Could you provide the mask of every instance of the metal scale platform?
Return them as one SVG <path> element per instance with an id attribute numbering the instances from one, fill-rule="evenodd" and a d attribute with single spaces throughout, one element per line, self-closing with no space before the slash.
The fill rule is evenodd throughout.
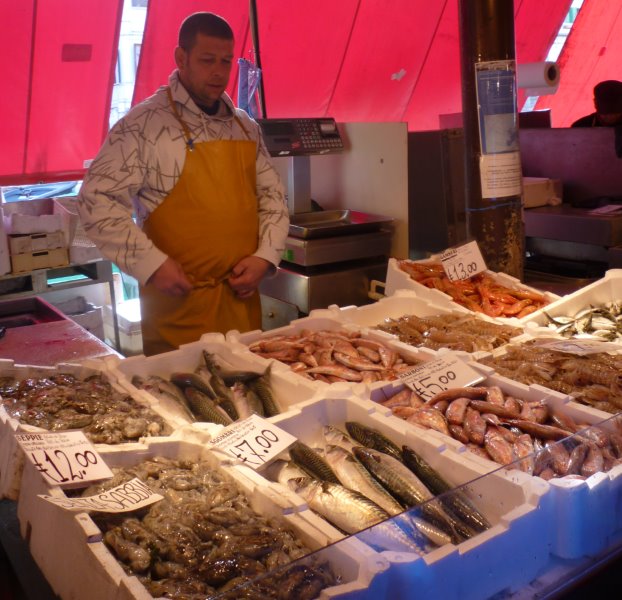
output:
<path id="1" fill-rule="evenodd" d="M 282 261 L 275 276 L 263 280 L 260 289 L 262 295 L 263 329 L 267 330 L 285 325 L 317 308 L 325 308 L 330 305 L 362 305 L 370 302 L 368 294 L 372 280 L 384 280 L 392 241 L 391 218 L 349 210 L 313 210 L 310 187 L 310 156 L 343 151 L 344 145 L 333 118 L 313 119 L 288 119 L 260 120 L 267 148 L 272 156 L 288 156 L 288 205 L 290 216 L 290 226 Z"/>

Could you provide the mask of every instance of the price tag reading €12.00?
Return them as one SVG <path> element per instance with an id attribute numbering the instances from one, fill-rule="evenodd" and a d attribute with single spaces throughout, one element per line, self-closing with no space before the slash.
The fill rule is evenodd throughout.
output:
<path id="1" fill-rule="evenodd" d="M 295 437 L 271 423 L 255 414 L 243 420 L 235 422 L 209 442 L 212 447 L 236 458 L 256 470 L 266 465 L 279 454 L 296 441 Z"/>
<path id="2" fill-rule="evenodd" d="M 450 281 L 458 281 L 467 279 L 483 271 L 487 268 L 478 245 L 476 241 L 472 241 L 457 248 L 451 248 L 443 251 L 440 258 L 443 268 Z"/>
<path id="3" fill-rule="evenodd" d="M 440 392 L 453 388 L 467 387 L 481 381 L 486 378 L 455 356 L 448 354 L 441 358 L 424 363 L 405 373 L 400 379 L 426 402 Z"/>
<path id="4" fill-rule="evenodd" d="M 64 488 L 81 486 L 86 482 L 95 481 L 109 478 L 114 475 L 88 440 L 82 431 L 68 431 L 64 432 L 26 433 L 15 433 L 16 439 L 24 451 L 27 458 L 44 477 L 50 483 Z"/>

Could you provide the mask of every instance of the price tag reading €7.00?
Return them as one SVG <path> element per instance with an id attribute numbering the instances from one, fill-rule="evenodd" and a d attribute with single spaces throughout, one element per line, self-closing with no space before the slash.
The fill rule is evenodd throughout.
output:
<path id="1" fill-rule="evenodd" d="M 86 482 L 95 481 L 109 478 L 114 475 L 98 454 L 82 431 L 66 431 L 64 432 L 27 433 L 18 433 L 14 436 L 24 451 L 27 458 L 49 483 L 65 488 L 81 486 Z"/>
<path id="2" fill-rule="evenodd" d="M 437 394 L 452 388 L 466 387 L 482 381 L 485 377 L 476 371 L 455 355 L 450 353 L 438 359 L 423 363 L 402 375 L 400 379 L 411 389 L 425 401 L 429 400 Z"/>
<path id="3" fill-rule="evenodd" d="M 255 414 L 249 417 L 226 427 L 224 431 L 208 442 L 212 447 L 236 458 L 252 468 L 257 470 L 266 465 L 285 449 L 295 442 L 296 438 L 280 428 Z"/>
<path id="4" fill-rule="evenodd" d="M 457 248 L 451 248 L 442 252 L 440 259 L 444 270 L 450 281 L 458 281 L 467 279 L 483 271 L 487 268 L 478 245 L 476 241 L 472 241 Z"/>

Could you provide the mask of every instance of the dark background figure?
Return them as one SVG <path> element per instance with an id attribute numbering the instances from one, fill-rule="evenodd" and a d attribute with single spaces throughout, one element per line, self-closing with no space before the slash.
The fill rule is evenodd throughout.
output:
<path id="1" fill-rule="evenodd" d="M 611 126 L 622 125 L 622 81 L 612 80 L 608 80 L 598 83 L 594 88 L 594 100 L 595 112 L 585 116 L 575 121 L 570 127 L 607 127 Z"/>

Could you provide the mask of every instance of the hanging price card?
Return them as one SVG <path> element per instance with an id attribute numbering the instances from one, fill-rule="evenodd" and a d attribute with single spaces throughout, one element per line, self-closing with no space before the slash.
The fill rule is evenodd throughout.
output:
<path id="1" fill-rule="evenodd" d="M 27 458 L 49 483 L 63 487 L 78 487 L 87 482 L 109 478 L 113 476 L 112 472 L 98 454 L 91 443 L 87 439 L 82 431 L 67 431 L 63 432 L 27 433 L 18 433 L 14 436 L 24 451 Z"/>
<path id="2" fill-rule="evenodd" d="M 42 498 L 67 510 L 74 511 L 87 511 L 91 510 L 100 512 L 117 513 L 132 511 L 154 503 L 164 498 L 156 493 L 137 477 L 127 482 L 96 495 L 81 498 L 55 497 L 47 495 L 38 495 Z"/>
<path id="3" fill-rule="evenodd" d="M 440 258 L 444 271 L 450 281 L 458 281 L 467 279 L 487 269 L 486 265 L 476 241 L 473 241 L 456 248 L 451 248 L 443 251 Z"/>
<path id="4" fill-rule="evenodd" d="M 254 414 L 247 418 L 229 425 L 224 431 L 208 442 L 212 447 L 238 459 L 247 465 L 256 470 L 266 465 L 279 454 L 296 441 L 295 437 L 273 424 Z"/>
<path id="5" fill-rule="evenodd" d="M 544 343 L 538 344 L 538 346 L 556 351 L 570 353 L 580 355 L 584 355 L 607 352 L 619 352 L 621 345 L 608 342 L 602 342 L 597 340 L 579 339 L 574 340 L 552 341 Z"/>
<path id="6" fill-rule="evenodd" d="M 426 401 L 430 399 L 440 392 L 453 388 L 466 387 L 482 381 L 485 377 L 476 371 L 455 355 L 449 353 L 441 358 L 424 363 L 403 374 L 400 378 L 406 385 Z"/>

